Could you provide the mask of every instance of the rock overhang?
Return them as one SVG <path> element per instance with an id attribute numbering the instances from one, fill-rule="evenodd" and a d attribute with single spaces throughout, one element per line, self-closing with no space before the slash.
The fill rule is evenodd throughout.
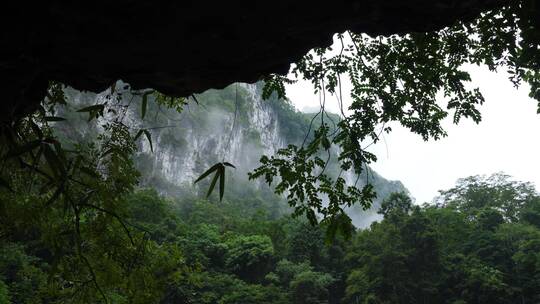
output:
<path id="1" fill-rule="evenodd" d="M 4 86 L 3 119 L 31 111 L 44 96 L 49 81 L 58 81 L 80 90 L 102 91 L 119 79 L 129 83 L 134 89 L 153 88 L 170 95 L 185 96 L 212 88 L 221 88 L 233 82 L 253 82 L 270 73 L 286 73 L 290 65 L 313 48 L 331 45 L 333 34 L 347 30 L 374 35 L 385 35 L 397 33 L 432 31 L 450 25 L 457 20 L 470 20 L 481 12 L 502 5 L 508 1 L 494 0 L 408 0 L 333 1 L 326 3 L 299 1 L 248 2 L 244 1 L 180 1 L 164 0 L 148 2 L 130 0 L 71 2 L 52 0 L 43 2 L 19 1 L 5 6 L 1 14 L 2 32 L 0 58 L 0 81 Z"/>

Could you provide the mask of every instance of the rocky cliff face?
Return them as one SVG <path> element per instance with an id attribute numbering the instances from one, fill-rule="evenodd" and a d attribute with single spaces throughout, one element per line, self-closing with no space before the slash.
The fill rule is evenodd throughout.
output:
<path id="1" fill-rule="evenodd" d="M 147 128 L 152 134 L 152 148 L 146 139 L 139 140 L 139 151 L 135 157 L 136 163 L 142 174 L 141 185 L 154 187 L 163 194 L 172 196 L 193 195 L 199 191 L 204 192 L 209 185 L 196 186 L 192 183 L 208 168 L 217 162 L 228 161 L 236 166 L 228 176 L 226 196 L 245 195 L 246 187 L 256 191 L 271 193 L 271 189 L 261 181 L 248 182 L 246 173 L 257 167 L 260 156 L 264 154 L 270 155 L 290 143 L 298 143 L 307 131 L 311 114 L 297 113 L 292 106 L 285 101 L 276 99 L 262 100 L 261 93 L 262 84 L 234 84 L 222 90 L 210 90 L 197 96 L 197 102 L 189 102 L 180 113 L 173 109 L 158 106 L 155 102 L 149 101 L 145 120 L 141 119 L 140 107 L 141 97 L 132 96 L 127 89 L 122 98 L 125 104 L 131 104 L 125 114 L 124 122 L 134 129 Z M 367 175 L 362 176 L 358 179 L 360 187 L 368 181 L 374 184 L 379 194 L 379 198 L 372 210 L 365 212 L 353 207 L 349 213 L 357 226 L 363 226 L 376 218 L 375 212 L 381 199 L 392 192 L 406 190 L 400 182 L 386 180 L 371 170 Z M 84 93 L 74 90 L 68 90 L 67 95 L 74 105 L 94 104 L 98 100 L 106 98 L 107 92 L 99 94 Z M 350 173 L 346 175 L 349 184 L 357 182 L 357 176 Z M 81 133 L 92 131 L 88 128 L 80 128 Z M 115 87 L 123 87 L 122 82 Z M 332 165 L 337 168 L 337 163 Z"/>
<path id="2" fill-rule="evenodd" d="M 150 129 L 154 124 L 158 129 L 152 130 L 155 148 L 152 152 L 148 141 L 142 141 L 140 152 L 137 156 L 137 162 L 143 174 L 143 183 L 157 187 L 164 193 L 171 194 L 171 189 L 179 188 L 186 189 L 193 188 L 193 181 L 208 168 L 217 162 L 228 161 L 237 167 L 230 173 L 233 180 L 247 181 L 247 173 L 256 167 L 261 154 L 272 154 L 287 143 L 280 133 L 279 121 L 271 105 L 261 99 L 256 85 L 236 84 L 221 91 L 213 90 L 198 97 L 199 105 L 193 103 L 180 114 L 172 110 L 160 109 L 161 115 L 145 123 Z"/>

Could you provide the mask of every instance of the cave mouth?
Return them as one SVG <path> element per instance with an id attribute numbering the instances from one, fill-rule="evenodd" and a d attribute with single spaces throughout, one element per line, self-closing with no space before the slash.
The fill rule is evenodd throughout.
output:
<path id="1" fill-rule="evenodd" d="M 470 20 L 481 12 L 499 6 L 506 1 L 492 0 L 479 0 L 460 2 L 439 0 L 397 1 L 335 1 L 325 8 L 308 1 L 274 1 L 271 6 L 263 3 L 226 3 L 202 1 L 190 3 L 163 1 L 148 3 L 123 0 L 114 2 L 100 1 L 66 3 L 62 1 L 51 1 L 28 4 L 23 1 L 10 4 L 2 11 L 0 21 L 5 30 L 1 41 L 0 82 L 5 85 L 2 122 L 34 111 L 45 95 L 50 81 L 57 81 L 80 90 L 101 92 L 119 79 L 131 84 L 134 89 L 152 88 L 171 96 L 187 96 L 213 88 L 222 88 L 233 82 L 254 82 L 271 73 L 286 74 L 291 63 L 298 60 L 311 49 L 331 45 L 333 34 L 347 30 L 372 35 L 385 35 L 397 33 L 433 31 L 449 25 L 458 20 Z"/>

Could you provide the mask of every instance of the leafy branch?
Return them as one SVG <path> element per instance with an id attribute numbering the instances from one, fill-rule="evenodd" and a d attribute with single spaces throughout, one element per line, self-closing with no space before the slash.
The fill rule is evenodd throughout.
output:
<path id="1" fill-rule="evenodd" d="M 235 166 L 228 162 L 221 162 L 216 164 L 211 167 L 197 178 L 197 180 L 193 183 L 197 183 L 209 176 L 210 174 L 214 173 L 214 177 L 213 177 L 211 182 L 207 193 L 207 197 L 209 197 L 213 191 L 216 184 L 219 179 L 219 197 L 221 202 L 224 195 L 225 185 L 225 171 L 226 167 L 230 167 L 235 168 Z"/>

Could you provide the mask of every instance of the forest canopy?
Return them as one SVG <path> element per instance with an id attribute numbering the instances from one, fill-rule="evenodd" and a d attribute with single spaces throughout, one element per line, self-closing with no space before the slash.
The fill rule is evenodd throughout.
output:
<path id="1" fill-rule="evenodd" d="M 78 252 L 70 250 L 70 234 L 59 234 L 47 238 L 37 233 L 18 234 L 2 240 L 0 248 L 0 303 L 47 303 L 209 303 L 271 303 L 275 304 L 362 303 L 533 303 L 539 302 L 540 244 L 540 195 L 530 183 L 518 182 L 501 173 L 491 176 L 473 176 L 460 180 L 455 187 L 441 192 L 436 204 L 414 205 L 406 193 L 395 193 L 384 201 L 379 212 L 385 217 L 379 222 L 373 223 L 369 229 L 354 231 L 350 241 L 337 236 L 331 243 L 324 242 L 328 225 L 313 226 L 305 220 L 288 216 L 276 217 L 248 199 L 239 197 L 219 205 L 202 199 L 166 199 L 150 189 L 140 189 L 124 196 L 126 210 L 122 214 L 124 220 L 138 227 L 129 238 L 117 223 L 107 223 L 105 218 L 87 218 L 92 224 L 107 226 L 94 235 L 88 228 L 82 232 L 85 261 L 78 258 Z M 48 218 L 26 227 L 29 231 L 43 231 Z M 20 205 L 10 204 L 6 210 L 10 215 L 23 211 Z M 11 216 L 6 224 L 17 225 L 18 219 Z M 92 267 L 92 272 L 82 265 L 86 260 Z"/>

